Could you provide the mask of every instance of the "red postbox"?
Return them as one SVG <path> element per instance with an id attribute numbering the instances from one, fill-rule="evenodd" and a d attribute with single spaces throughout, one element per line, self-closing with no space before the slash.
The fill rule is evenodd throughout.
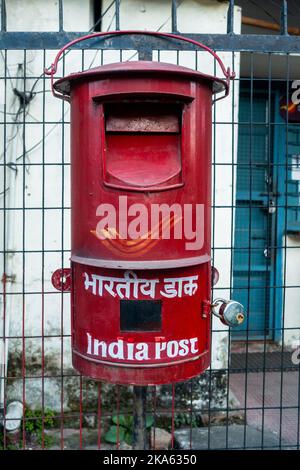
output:
<path id="1" fill-rule="evenodd" d="M 215 56 L 225 74 L 225 80 L 171 64 L 142 61 L 110 64 L 67 76 L 54 83 L 54 94 L 71 102 L 71 200 L 72 212 L 71 273 L 73 366 L 83 374 L 96 379 L 117 383 L 141 385 L 169 383 L 188 379 L 199 374 L 209 366 L 210 356 L 211 268 L 211 156 L 212 98 L 214 94 L 223 91 L 228 94 L 230 71 L 226 71 L 219 58 Z M 68 271 L 54 273 L 53 281 L 57 288 L 68 288 Z M 53 78 L 59 54 L 50 71 Z"/>

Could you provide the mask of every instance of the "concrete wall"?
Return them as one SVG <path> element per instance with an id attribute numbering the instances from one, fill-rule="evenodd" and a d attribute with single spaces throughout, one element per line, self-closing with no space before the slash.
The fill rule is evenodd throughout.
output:
<path id="1" fill-rule="evenodd" d="M 6 142 L 6 161 L 22 165 L 6 169 L 6 182 L 5 205 L 11 209 L 6 212 L 6 250 L 11 252 L 5 260 L 6 273 L 13 276 L 13 282 L 9 279 L 6 286 L 7 294 L 5 321 L 6 334 L 17 338 L 7 341 L 5 351 L 9 353 L 10 376 L 20 375 L 22 363 L 26 365 L 26 372 L 29 377 L 26 381 L 9 379 L 6 399 L 22 398 L 24 387 L 26 402 L 37 407 L 41 406 L 43 392 L 45 406 L 60 410 L 61 394 L 65 408 L 72 408 L 73 399 L 78 397 L 78 380 L 72 377 L 61 379 L 59 374 L 72 374 L 70 348 L 70 338 L 64 337 L 62 342 L 60 335 L 70 335 L 70 314 L 69 295 L 59 295 L 51 285 L 51 274 L 59 267 L 69 265 L 70 234 L 69 165 L 69 107 L 53 98 L 49 92 L 49 80 L 40 79 L 34 90 L 39 92 L 26 109 L 25 145 L 27 153 L 23 157 L 23 125 L 14 121 L 20 105 L 13 92 L 13 88 L 24 89 L 24 81 L 17 78 L 26 74 L 25 88 L 28 92 L 36 80 L 42 73 L 44 67 L 52 62 L 55 51 L 27 51 L 24 71 L 24 51 L 8 51 L 8 71 L 11 78 L 0 81 L 0 110 L 7 103 L 8 120 Z M 238 87 L 236 83 L 230 97 L 215 106 L 216 132 L 213 149 L 214 162 L 218 164 L 215 168 L 215 204 L 228 207 L 215 210 L 214 265 L 220 270 L 220 279 L 216 295 L 229 297 L 232 232 L 231 206 L 234 202 L 235 183 L 231 168 L 228 164 L 236 161 L 237 128 L 228 123 L 237 121 L 238 101 Z M 182 32 L 199 32 L 226 33 L 227 4 L 208 0 L 199 1 L 187 0 L 178 5 L 178 29 Z M 58 26 L 57 1 L 41 0 L 22 1 L 7 0 L 8 30 L 56 30 Z M 171 10 L 169 1 L 152 1 L 122 0 L 121 5 L 121 28 L 143 28 L 153 30 L 170 31 Z M 86 31 L 92 26 L 92 7 L 90 1 L 74 0 L 64 0 L 65 29 Z M 213 368 L 226 368 L 228 352 L 228 329 L 214 318 L 213 325 Z M 81 51 L 73 51 L 67 54 L 65 72 L 81 70 Z M 103 54 L 88 50 L 85 54 L 84 67 L 96 66 L 100 63 Z M 198 53 L 198 69 L 213 73 L 213 62 L 209 60 L 207 54 Z M 220 56 L 225 63 L 239 72 L 239 56 L 221 52 Z M 195 68 L 195 53 L 179 52 L 179 64 Z M 102 30 L 114 29 L 114 13 L 112 9 L 103 17 Z M 103 63 L 119 61 L 120 57 L 119 51 L 104 51 Z M 159 60 L 176 63 L 177 53 L 162 52 Z M 123 55 L 123 60 L 137 58 L 134 51 L 126 51 Z M 240 11 L 237 7 L 235 30 L 239 33 L 240 23 Z M 45 356 L 44 374 L 52 377 L 42 380 L 42 352 Z M 1 76 L 4 71 L 4 57 L 0 56 Z M 103 11 L 110 2 L 105 0 L 103 4 Z M 43 100 L 45 100 L 45 115 L 43 115 Z M 48 164 L 43 172 L 42 162 Z M 24 116 L 18 115 L 18 119 L 21 123 Z M 3 194 L 0 198 L 2 206 L 4 202 Z M 27 340 L 22 341 L 23 332 Z M 3 129 L 0 138 L 3 143 Z M 47 122 L 43 128 L 43 118 Z M 42 250 L 50 250 L 43 255 Z M 21 354 L 25 345 L 25 355 Z M 26 212 L 21 211 L 25 204 Z M 61 249 L 65 250 L 62 258 Z M 44 339 L 39 338 L 43 333 Z"/>

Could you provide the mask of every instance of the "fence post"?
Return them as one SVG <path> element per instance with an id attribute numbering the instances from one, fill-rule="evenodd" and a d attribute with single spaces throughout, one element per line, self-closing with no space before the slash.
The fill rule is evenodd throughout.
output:
<path id="1" fill-rule="evenodd" d="M 149 447 L 148 442 L 146 426 L 146 406 L 147 386 L 134 386 L 133 389 L 133 437 L 132 448 L 135 450 L 144 450 Z"/>

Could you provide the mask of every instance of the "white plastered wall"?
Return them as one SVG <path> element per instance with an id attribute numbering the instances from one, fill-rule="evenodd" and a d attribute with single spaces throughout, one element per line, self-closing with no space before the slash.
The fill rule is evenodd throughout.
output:
<path id="1" fill-rule="evenodd" d="M 9 276 L 6 286 L 5 333 L 14 338 L 1 345 L 2 357 L 9 352 L 14 364 L 8 375 L 20 374 L 20 361 L 24 361 L 26 373 L 30 378 L 24 380 L 11 380 L 5 399 L 23 399 L 23 384 L 25 391 L 25 401 L 30 405 L 42 407 L 42 351 L 45 356 L 44 375 L 59 374 L 62 366 L 67 371 L 71 364 L 71 350 L 69 337 L 64 337 L 62 346 L 60 335 L 70 335 L 70 307 L 69 296 L 53 295 L 54 290 L 50 280 L 54 269 L 69 265 L 70 234 L 69 165 L 69 105 L 65 106 L 51 95 L 49 80 L 38 79 L 34 89 L 37 93 L 25 111 L 25 127 L 23 127 L 23 110 L 15 121 L 19 108 L 19 101 L 13 93 L 13 87 L 24 92 L 24 80 L 17 77 L 26 75 L 25 90 L 30 91 L 37 78 L 43 74 L 44 67 L 51 64 L 57 51 L 30 50 L 25 51 L 11 50 L 7 52 L 7 79 L 0 80 L 0 108 L 2 117 L 6 105 L 6 153 L 1 152 L 1 161 L 12 162 L 12 167 L 6 167 L 5 173 L 6 183 L 5 250 L 12 253 L 6 256 L 5 272 Z M 54 0 L 6 0 L 7 31 L 58 31 L 58 2 Z M 92 2 L 88 0 L 64 0 L 64 29 L 74 31 L 88 31 L 92 24 Z M 44 406 L 59 410 L 61 391 L 59 380 L 44 379 Z M 77 51 L 69 53 L 65 72 L 81 69 L 81 54 Z M 0 74 L 5 77 L 4 59 L 6 55 L 3 51 L 0 60 Z M 0 328 L 2 329 L 4 309 L 1 304 Z M 4 126 L 1 126 L 1 142 L 4 142 Z M 4 170 L 1 174 L 1 191 L 3 187 Z M 88 66 L 91 57 L 87 52 L 86 59 Z M 1 251 L 3 246 L 3 233 L 1 229 Z M 0 198 L 1 208 L 4 204 L 3 194 Z M 23 133 L 24 129 L 25 157 L 23 150 Z M 45 101 L 45 112 L 43 116 L 43 101 Z M 22 333 L 27 339 L 22 343 Z M 43 174 L 43 163 L 47 164 Z M 42 249 L 47 251 L 42 257 Z M 65 251 L 62 259 L 62 247 Z M 1 258 L 1 270 L 4 265 Z M 41 278 L 44 272 L 44 283 Z M 68 398 L 66 392 L 65 405 Z M 62 126 L 63 118 L 66 123 Z M 67 207 L 62 211 L 61 206 Z M 22 356 L 23 345 L 25 352 Z"/>
<path id="2" fill-rule="evenodd" d="M 282 274 L 286 287 L 284 297 L 284 307 L 282 327 L 283 327 L 283 335 L 282 339 L 284 346 L 293 350 L 300 347 L 300 291 L 299 287 L 300 277 L 300 235 L 288 235 L 283 239 L 284 253 L 283 259 Z"/>

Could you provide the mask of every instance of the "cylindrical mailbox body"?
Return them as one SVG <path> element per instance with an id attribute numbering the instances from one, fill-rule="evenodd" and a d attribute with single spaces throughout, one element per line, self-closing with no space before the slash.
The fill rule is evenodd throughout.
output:
<path id="1" fill-rule="evenodd" d="M 210 354 L 210 316 L 208 312 L 211 284 L 210 238 L 211 182 L 211 114 L 213 87 L 224 87 L 222 81 L 185 68 L 167 64 L 140 61 L 114 64 L 72 75 L 56 82 L 55 89 L 70 95 L 71 111 L 72 269 L 72 330 L 73 364 L 83 374 L 101 380 L 125 384 L 160 384 L 185 380 L 198 374 L 208 367 Z"/>

